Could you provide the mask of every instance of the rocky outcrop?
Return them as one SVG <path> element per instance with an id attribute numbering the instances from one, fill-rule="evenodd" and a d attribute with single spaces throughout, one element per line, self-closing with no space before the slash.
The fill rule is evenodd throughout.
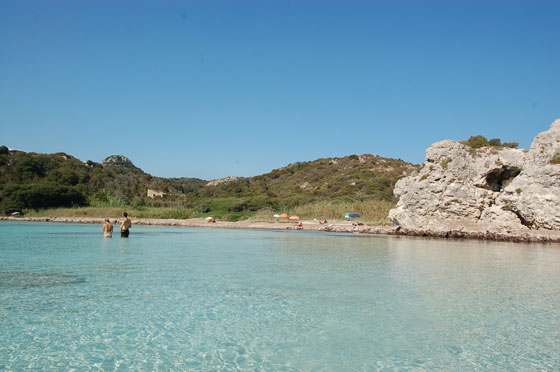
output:
<path id="1" fill-rule="evenodd" d="M 402 179 L 395 186 L 394 193 L 399 199 L 397 206 L 390 211 L 389 218 L 406 229 L 424 229 L 434 231 L 523 231 L 543 229 L 550 230 L 560 230 L 560 166 L 556 160 L 560 151 L 560 120 L 556 120 L 549 130 L 539 134 L 534 140 L 529 151 L 509 148 L 489 147 L 474 149 L 467 145 L 449 140 L 438 142 L 428 148 L 424 165 L 417 173 Z"/>
<path id="2" fill-rule="evenodd" d="M 231 176 L 229 177 L 223 178 L 221 179 L 213 180 L 207 183 L 206 186 L 218 186 L 216 185 L 232 182 L 239 180 L 239 177 Z"/>
<path id="3" fill-rule="evenodd" d="M 549 130 L 541 133 L 533 141 L 531 147 L 525 158 L 525 163 L 521 172 L 504 190 L 497 200 L 496 204 L 510 206 L 512 211 L 519 217 L 522 224 L 532 229 L 541 229 L 560 230 L 560 165 L 556 160 L 560 155 L 560 119 L 554 122 Z"/>
<path id="4" fill-rule="evenodd" d="M 130 159 L 122 155 L 111 155 L 103 160 L 103 163 L 102 163 L 104 167 L 117 167 L 134 168 L 138 169 L 132 162 Z"/>

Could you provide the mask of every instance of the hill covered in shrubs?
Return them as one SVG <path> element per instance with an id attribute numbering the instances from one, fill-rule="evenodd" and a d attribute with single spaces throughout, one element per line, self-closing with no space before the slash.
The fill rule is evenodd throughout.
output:
<path id="1" fill-rule="evenodd" d="M 394 185 L 399 178 L 412 172 L 418 167 L 400 160 L 384 158 L 374 155 L 354 155 L 338 158 L 328 158 L 291 164 L 262 175 L 248 178 L 231 177 L 221 182 L 210 182 L 194 178 L 162 178 L 147 174 L 122 155 L 112 155 L 100 163 L 89 160 L 85 162 L 65 153 L 43 154 L 10 150 L 4 146 L 0 146 L 0 213 L 7 214 L 16 211 L 67 207 L 109 207 L 145 209 L 152 208 L 179 210 L 173 216 L 184 218 L 211 214 L 226 219 L 235 220 L 249 216 L 263 209 L 280 210 L 320 203 L 337 203 L 378 200 L 390 203 L 394 202 L 392 192 Z M 164 197 L 147 198 L 147 189 L 164 192 Z"/>

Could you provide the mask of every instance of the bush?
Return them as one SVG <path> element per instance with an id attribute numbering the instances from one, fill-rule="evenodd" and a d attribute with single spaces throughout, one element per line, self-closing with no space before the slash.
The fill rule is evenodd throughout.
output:
<path id="1" fill-rule="evenodd" d="M 99 208 L 110 207 L 123 208 L 127 206 L 127 204 L 125 200 L 121 198 L 111 195 L 109 193 L 102 191 L 97 191 L 93 196 L 89 198 L 89 205 L 93 207 Z"/>
<path id="2" fill-rule="evenodd" d="M 488 141 L 484 136 L 480 135 L 475 135 L 477 136 L 471 136 L 468 140 L 464 141 L 461 141 L 461 143 L 469 146 L 475 149 L 483 147 L 490 145 Z"/>
<path id="3" fill-rule="evenodd" d="M 459 142 L 469 146 L 475 149 L 490 146 L 494 147 L 509 148 L 517 148 L 520 143 L 514 142 L 508 142 L 502 144 L 500 138 L 491 139 L 489 142 L 483 135 L 479 135 L 475 136 L 471 136 L 468 140 Z"/>
<path id="4" fill-rule="evenodd" d="M 66 207 L 83 206 L 87 204 L 87 199 L 84 194 L 74 187 L 60 186 L 48 184 L 41 185 L 32 184 L 28 185 L 10 185 L 2 191 L 2 200 L 0 203 L 0 209 L 5 213 L 10 213 L 16 211 L 20 211 L 23 209 L 40 209 L 62 207 Z"/>
<path id="5" fill-rule="evenodd" d="M 515 142 L 507 142 L 502 145 L 502 147 L 511 148 L 516 148 L 518 147 L 519 143 Z"/>
<path id="6" fill-rule="evenodd" d="M 134 197 L 132 201 L 132 205 L 136 207 L 143 207 L 147 205 L 146 198 L 142 197 Z"/>

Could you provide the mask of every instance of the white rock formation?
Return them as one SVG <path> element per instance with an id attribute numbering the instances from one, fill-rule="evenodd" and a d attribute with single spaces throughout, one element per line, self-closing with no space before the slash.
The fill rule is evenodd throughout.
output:
<path id="1" fill-rule="evenodd" d="M 441 141 L 429 147 L 426 153 L 426 161 L 418 173 L 401 179 L 395 186 L 394 193 L 399 199 L 397 206 L 389 212 L 390 219 L 408 229 L 426 229 L 440 231 L 463 229 L 472 230 L 496 230 L 560 229 L 560 165 L 550 161 L 560 152 L 560 119 L 552 124 L 551 129 L 538 135 L 535 139 L 529 151 L 508 148 L 486 147 L 476 150 L 466 145 L 450 140 Z"/>
<path id="2" fill-rule="evenodd" d="M 551 125 L 549 130 L 541 133 L 535 137 L 525 158 L 525 163 L 521 172 L 505 189 L 497 200 L 497 204 L 510 206 L 524 224 L 534 229 L 560 230 L 560 164 L 557 164 L 560 156 L 560 118 Z"/>
<path id="3" fill-rule="evenodd" d="M 223 178 L 221 179 L 213 180 L 207 183 L 205 186 L 216 186 L 220 184 L 232 182 L 239 180 L 239 178 L 234 176 L 230 176 L 230 177 Z"/>

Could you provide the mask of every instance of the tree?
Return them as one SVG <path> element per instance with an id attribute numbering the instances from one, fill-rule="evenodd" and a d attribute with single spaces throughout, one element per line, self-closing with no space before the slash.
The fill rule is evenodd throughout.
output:
<path id="1" fill-rule="evenodd" d="M 520 143 L 514 142 L 506 142 L 508 143 L 503 143 L 502 147 L 513 148 L 517 148 L 519 144 Z"/>
<path id="2" fill-rule="evenodd" d="M 488 141 L 484 136 L 480 135 L 475 135 L 477 136 L 471 136 L 468 140 L 460 142 L 462 143 L 476 149 L 479 148 L 484 147 L 489 145 Z"/>
<path id="3" fill-rule="evenodd" d="M 77 188 L 73 187 L 61 186 L 54 184 L 26 184 L 22 185 L 8 185 L 2 192 L 2 199 L 0 203 L 0 209 L 6 213 L 10 213 L 16 211 L 20 211 L 23 209 L 41 209 L 57 207 L 63 207 L 82 206 L 87 204 L 87 200 L 84 194 Z"/>

